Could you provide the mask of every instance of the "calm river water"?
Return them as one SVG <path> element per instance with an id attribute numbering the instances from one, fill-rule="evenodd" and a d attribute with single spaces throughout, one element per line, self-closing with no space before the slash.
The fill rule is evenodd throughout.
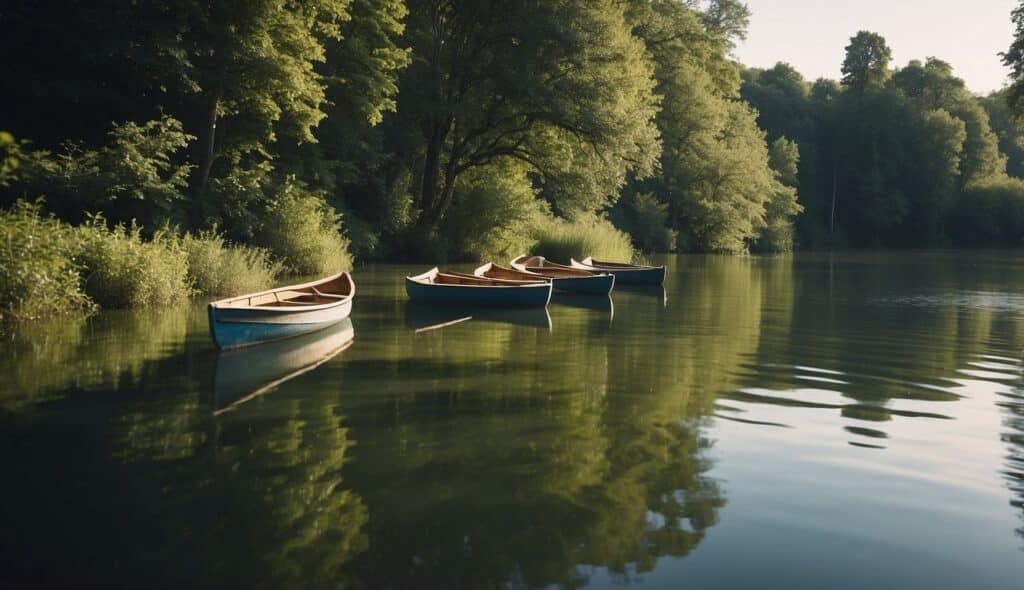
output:
<path id="1" fill-rule="evenodd" d="M 1022 588 L 1024 564 L 1024 253 L 910 253 L 906 254 L 807 254 L 781 258 L 669 256 L 665 290 L 616 290 L 609 300 L 556 297 L 547 310 L 496 313 L 411 307 L 401 282 L 412 267 L 374 266 L 356 269 L 358 295 L 351 322 L 312 337 L 221 356 L 211 345 L 202 303 L 181 309 L 105 313 L 31 325 L 4 337 L 0 359 L 0 445 L 4 474 L 0 503 L 0 586 L 420 588 L 617 587 Z M 467 315 L 473 320 L 417 335 L 416 329 Z"/>

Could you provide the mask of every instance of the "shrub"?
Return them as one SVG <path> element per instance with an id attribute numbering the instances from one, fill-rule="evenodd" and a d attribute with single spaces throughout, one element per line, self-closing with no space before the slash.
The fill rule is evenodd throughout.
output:
<path id="1" fill-rule="evenodd" d="M 952 210 L 947 224 L 950 228 L 951 237 L 956 245 L 997 245 L 1020 246 L 1024 241 L 1024 180 L 1010 177 L 997 178 L 970 184 L 959 197 Z"/>
<path id="2" fill-rule="evenodd" d="M 309 191 L 304 186 L 290 180 L 282 188 L 281 192 L 269 207 L 261 228 L 256 238 L 258 243 L 266 248 L 292 273 L 324 275 L 352 268 L 352 259 L 348 251 L 349 241 L 341 234 L 341 215 L 326 203 L 323 197 Z"/>
<path id="3" fill-rule="evenodd" d="M 530 250 L 536 241 L 534 234 L 537 226 L 545 217 L 544 204 L 538 200 L 522 165 L 517 162 L 504 162 L 473 170 L 460 179 L 452 205 L 439 233 L 447 240 L 447 250 L 457 259 L 477 261 L 482 260 L 506 261 Z"/>
<path id="4" fill-rule="evenodd" d="M 627 227 L 635 245 L 644 252 L 670 252 L 674 250 L 677 242 L 677 233 L 666 225 L 669 217 L 667 204 L 663 203 L 650 193 L 638 193 L 628 201 L 627 218 Z"/>
<path id="5" fill-rule="evenodd" d="M 200 202 L 201 216 L 204 221 L 216 221 L 224 234 L 234 241 L 247 243 L 253 239 L 260 227 L 260 213 L 265 206 L 267 196 L 271 191 L 273 166 L 269 161 L 246 158 L 234 150 L 228 150 L 218 157 L 218 166 L 229 166 L 221 175 L 209 179 L 207 194 Z"/>
<path id="6" fill-rule="evenodd" d="M 117 221 L 140 220 L 146 224 L 165 221 L 179 216 L 186 184 L 192 166 L 174 163 L 178 153 L 185 148 L 193 137 L 184 133 L 181 123 L 169 116 L 139 125 L 132 122 L 115 125 L 108 134 L 109 143 L 94 151 L 72 142 L 65 143 L 61 152 L 56 154 L 43 150 L 24 153 L 14 188 L 26 193 L 46 195 L 50 204 L 63 219 L 80 220 L 84 211 L 98 211 Z"/>
<path id="7" fill-rule="evenodd" d="M 272 286 L 275 279 L 283 270 L 283 266 L 271 260 L 268 252 L 262 249 L 227 244 L 223 238 L 213 230 L 195 235 L 187 234 L 182 238 L 181 243 L 187 257 L 188 275 L 189 283 L 198 294 L 216 296 L 257 291 L 263 290 Z"/>
<path id="8" fill-rule="evenodd" d="M 13 179 L 15 172 L 19 166 L 22 155 L 21 151 L 22 143 L 18 141 L 8 132 L 4 131 L 0 131 L 0 188 L 6 187 Z"/>
<path id="9" fill-rule="evenodd" d="M 794 227 L 792 221 L 786 218 L 778 218 L 768 222 L 766 226 L 762 229 L 757 241 L 752 245 L 752 251 L 760 253 L 785 253 L 793 251 L 794 237 Z"/>
<path id="10" fill-rule="evenodd" d="M 179 239 L 166 230 L 158 230 L 151 241 L 143 241 L 140 228 L 134 223 L 130 226 L 119 225 L 108 230 L 102 216 L 94 216 L 85 224 L 76 229 L 77 239 L 76 256 L 82 272 L 82 283 L 86 294 L 101 306 L 119 308 L 173 303 L 185 299 L 191 295 L 187 274 L 188 259 Z"/>
<path id="11" fill-rule="evenodd" d="M 11 210 L 0 212 L 0 320 L 26 320 L 76 309 L 87 309 L 94 306 L 81 289 L 77 270 L 72 257 L 74 252 L 70 229 L 51 217 L 40 217 L 41 203 L 29 203 L 20 200 Z"/>
<path id="12" fill-rule="evenodd" d="M 537 243 L 533 248 L 534 252 L 560 262 L 568 262 L 570 257 L 580 260 L 588 256 L 611 261 L 630 261 L 635 254 L 628 235 L 615 228 L 607 219 L 594 216 L 577 219 L 571 222 L 558 219 L 551 219 L 539 225 L 536 233 Z"/>

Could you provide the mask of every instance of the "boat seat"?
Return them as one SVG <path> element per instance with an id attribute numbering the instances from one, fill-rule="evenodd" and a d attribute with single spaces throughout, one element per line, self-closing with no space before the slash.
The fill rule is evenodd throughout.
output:
<path id="1" fill-rule="evenodd" d="M 347 295 L 341 295 L 330 293 L 325 293 L 320 291 L 314 287 L 312 287 L 313 292 L 319 297 L 339 299 L 344 299 Z"/>
<path id="2" fill-rule="evenodd" d="M 310 298 L 315 297 L 314 293 L 299 291 L 284 291 L 280 292 L 274 292 L 273 294 L 277 304 L 302 305 L 318 305 L 319 303 L 315 301 L 300 301 L 299 298 Z"/>

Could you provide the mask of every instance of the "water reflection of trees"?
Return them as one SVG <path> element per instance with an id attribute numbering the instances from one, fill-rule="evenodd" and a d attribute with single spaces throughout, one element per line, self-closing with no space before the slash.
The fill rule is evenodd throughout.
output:
<path id="1" fill-rule="evenodd" d="M 710 475 L 712 443 L 703 426 L 714 407 L 715 392 L 735 385 L 736 364 L 757 348 L 764 285 L 760 274 L 746 258 L 696 262 L 686 281 L 669 284 L 668 310 L 661 299 L 626 293 L 615 294 L 615 317 L 585 308 L 551 306 L 552 332 L 512 325 L 463 323 L 429 334 L 362 343 L 346 363 L 343 379 L 351 389 L 342 401 L 358 445 L 347 472 L 372 512 L 367 528 L 371 549 L 352 562 L 357 576 L 384 587 L 580 586 L 586 582 L 590 567 L 604 567 L 620 578 L 651 570 L 662 556 L 687 556 L 716 522 L 725 500 L 721 485 Z M 678 330 L 663 329 L 668 317 L 686 324 Z"/>
<path id="2" fill-rule="evenodd" d="M 76 390 L 90 391 L 116 389 L 122 387 L 145 387 L 157 362 L 179 356 L 184 352 L 186 336 L 190 333 L 198 333 L 205 317 L 183 308 L 171 308 L 154 313 L 149 310 L 141 312 L 115 311 L 89 316 L 73 316 L 26 324 L 2 334 L 6 354 L 0 357 L 0 406 L 12 410 Z"/>
<path id="3" fill-rule="evenodd" d="M 681 280 L 670 281 L 668 302 L 641 292 L 616 294 L 614 319 L 603 307 L 551 306 L 552 330 L 496 321 L 463 324 L 416 336 L 404 324 L 402 296 L 372 295 L 359 304 L 359 342 L 340 357 L 231 412 L 211 418 L 208 396 L 214 360 L 201 323 L 185 336 L 189 319 L 174 343 L 146 350 L 144 329 L 126 339 L 97 374 L 125 376 L 92 381 L 103 396 L 67 395 L 75 380 L 64 372 L 36 389 L 50 399 L 49 415 L 86 411 L 91 435 L 72 449 L 12 418 L 29 446 L 7 451 L 19 461 L 12 478 L 26 483 L 10 506 L 60 506 L 44 514 L 2 509 L 10 527 L 1 537 L 37 555 L 69 555 L 78 579 L 126 583 L 146 579 L 257 586 L 360 586 L 403 587 L 584 585 L 593 568 L 605 568 L 622 580 L 652 570 L 663 557 L 688 555 L 716 525 L 727 494 L 712 472 L 714 443 L 704 426 L 716 407 L 716 393 L 739 387 L 743 362 L 758 350 L 762 325 L 774 311 L 765 306 L 766 296 L 781 283 L 751 258 L 694 259 Z M 29 465 L 45 459 L 52 469 L 47 476 Z M 70 348 L 85 356 L 86 343 Z"/>
<path id="4" fill-rule="evenodd" d="M 1024 278 L 1019 271 L 1020 257 L 1001 253 L 964 256 L 905 255 L 803 256 L 792 278 L 779 266 L 784 259 L 764 260 L 770 279 L 759 348 L 741 387 L 722 396 L 733 402 L 803 407 L 840 412 L 853 445 L 879 449 L 886 439 L 899 435 L 898 427 L 886 423 L 896 418 L 953 418 L 957 411 L 944 405 L 959 402 L 967 380 L 990 380 L 1003 416 L 1002 440 L 1009 446 L 1002 471 L 1022 521 L 1015 531 L 1024 539 L 1024 389 L 1024 384 L 1008 389 L 1005 384 L 1019 378 L 1024 335 Z"/>
<path id="5" fill-rule="evenodd" d="M 1002 440 L 1008 444 L 1008 452 L 1005 459 L 1004 474 L 1009 489 L 1015 495 L 1010 504 L 1020 511 L 1020 525 L 1016 530 L 1017 535 L 1024 541 L 1024 383 L 1017 386 L 1013 392 L 1007 394 L 1000 405 L 1005 410 L 1004 429 Z"/>
<path id="6" fill-rule="evenodd" d="M 805 256 L 798 259 L 798 272 L 789 277 L 792 263 L 779 259 L 761 261 L 773 278 L 764 324 L 758 353 L 751 357 L 749 376 L 739 389 L 723 397 L 741 402 L 833 410 L 856 425 L 886 422 L 896 416 L 908 418 L 948 418 L 951 411 L 941 403 L 960 400 L 953 380 L 966 365 L 993 346 L 997 326 L 1023 335 L 1019 309 L 1024 309 L 1024 301 L 1014 301 L 1005 291 L 1024 287 L 1024 280 L 1008 271 L 1014 264 L 996 257 L 887 256 Z M 869 429 L 884 438 L 884 430 Z"/>
<path id="7" fill-rule="evenodd" d="M 289 395 L 255 413 L 233 412 L 214 420 L 209 398 L 216 357 L 206 335 L 202 309 L 147 324 L 144 314 L 100 317 L 100 323 L 72 324 L 54 342 L 22 335 L 37 355 L 61 346 L 67 364 L 43 356 L 28 363 L 39 375 L 13 376 L 23 389 L 5 399 L 3 458 L 9 483 L 5 501 L 0 506 L 0 547 L 6 556 L 19 556 L 5 567 L 4 579 L 30 586 L 64 586 L 85 583 L 125 586 L 157 581 L 157 585 L 190 584 L 262 587 L 299 586 L 338 587 L 345 585 L 343 565 L 366 547 L 367 507 L 340 476 L 354 442 L 329 404 L 308 402 L 308 383 L 296 378 Z M 61 555 L 60 567 L 49 567 L 52 555 Z"/>

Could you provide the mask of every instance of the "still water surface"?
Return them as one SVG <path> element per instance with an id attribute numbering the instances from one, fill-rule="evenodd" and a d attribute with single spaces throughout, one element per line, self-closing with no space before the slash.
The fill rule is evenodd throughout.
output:
<path id="1" fill-rule="evenodd" d="M 612 300 L 556 297 L 547 311 L 500 313 L 442 311 L 408 305 L 400 279 L 411 267 L 374 266 L 356 269 L 359 292 L 351 321 L 313 337 L 220 356 L 209 339 L 203 305 L 150 312 L 115 312 L 32 325 L 4 337 L 0 366 L 0 452 L 4 473 L 0 509 L 0 586 L 512 588 L 523 587 L 793 587 L 1022 588 L 1024 573 L 1024 253 L 913 253 L 909 254 L 810 254 L 783 258 L 669 257 L 665 290 L 615 290 Z M 475 319 L 423 334 L 415 329 L 465 316 Z"/>

